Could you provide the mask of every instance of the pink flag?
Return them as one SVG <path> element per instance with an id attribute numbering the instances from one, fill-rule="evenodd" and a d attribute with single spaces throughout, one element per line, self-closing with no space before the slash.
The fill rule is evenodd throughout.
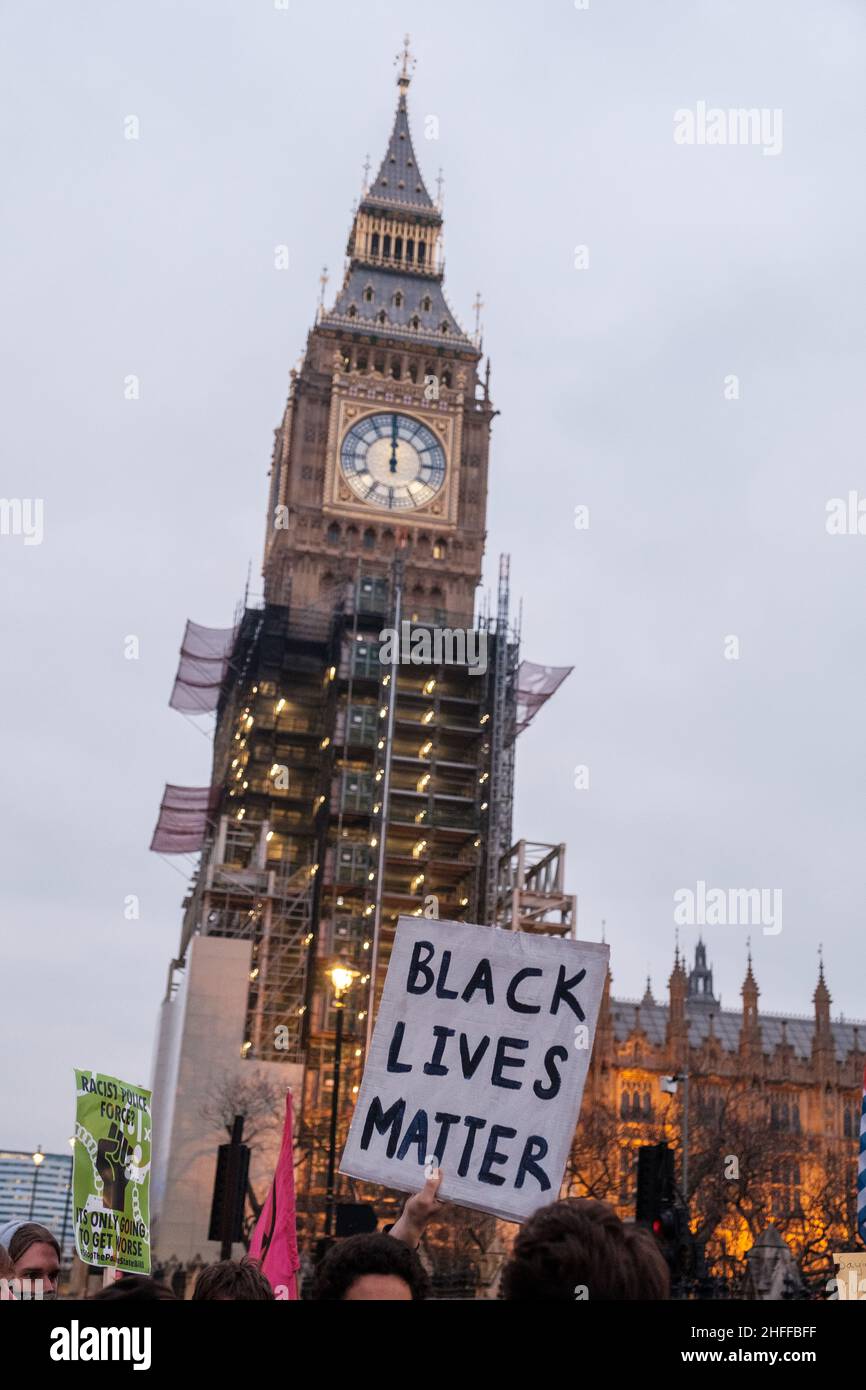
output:
<path id="1" fill-rule="evenodd" d="M 291 1092 L 287 1092 L 284 1128 L 280 1152 L 270 1193 L 259 1217 L 249 1250 L 249 1257 L 260 1261 L 263 1270 L 279 1299 L 297 1300 L 298 1294 L 296 1273 L 300 1265 L 297 1246 L 293 1142 L 293 1112 Z"/>

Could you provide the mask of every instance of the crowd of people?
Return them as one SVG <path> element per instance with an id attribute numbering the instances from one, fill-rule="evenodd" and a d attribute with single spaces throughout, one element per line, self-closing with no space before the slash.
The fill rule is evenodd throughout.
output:
<path id="1" fill-rule="evenodd" d="M 624 1224 L 609 1204 L 593 1199 L 571 1198 L 542 1207 L 522 1226 L 499 1279 L 499 1297 L 506 1301 L 661 1300 L 669 1296 L 668 1266 L 652 1234 L 646 1228 Z M 428 1219 L 443 1206 L 435 1196 L 442 1176 L 436 1172 L 421 1191 L 408 1199 L 398 1220 L 387 1232 L 350 1236 L 332 1243 L 316 1267 L 310 1294 L 312 1301 L 422 1301 L 430 1296 L 430 1283 L 418 1250 Z M 42 1298 L 56 1298 L 61 1267 L 61 1252 L 57 1240 L 45 1226 L 31 1221 L 12 1221 L 0 1229 L 0 1288 L 8 1299 L 24 1281 L 41 1281 Z M 208 1264 L 200 1271 L 191 1296 L 193 1301 L 273 1301 L 277 1296 L 257 1261 L 245 1258 Z M 151 1277 L 124 1275 L 91 1296 L 99 1300 L 180 1301 L 167 1284 Z"/>

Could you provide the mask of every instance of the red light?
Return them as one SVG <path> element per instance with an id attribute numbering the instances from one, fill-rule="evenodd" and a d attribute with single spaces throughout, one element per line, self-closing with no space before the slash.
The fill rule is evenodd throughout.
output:
<path id="1" fill-rule="evenodd" d="M 663 1232 L 663 1222 L 659 1219 L 655 1219 L 652 1224 L 652 1231 L 657 1236 L 661 1236 Z"/>

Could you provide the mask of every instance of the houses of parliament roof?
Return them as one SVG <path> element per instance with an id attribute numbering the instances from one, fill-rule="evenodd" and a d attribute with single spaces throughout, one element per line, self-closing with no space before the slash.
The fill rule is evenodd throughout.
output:
<path id="1" fill-rule="evenodd" d="M 712 972 L 706 965 L 706 946 L 698 941 L 693 968 L 690 973 L 684 1002 L 689 1046 L 699 1049 L 713 1035 L 725 1052 L 733 1054 L 739 1049 L 743 1017 L 742 1009 L 723 1009 L 712 991 Z M 611 1013 L 615 1040 L 621 1044 L 641 1032 L 652 1046 L 663 1046 L 666 1040 L 670 1011 L 670 1005 L 655 1001 L 648 981 L 643 1000 L 637 1001 L 611 998 Z M 796 1059 L 807 1062 L 812 1055 L 817 1024 L 814 1017 L 758 1012 L 758 1026 L 764 1054 L 770 1057 L 783 1043 L 790 1046 Z M 837 1061 L 842 1062 L 853 1053 L 866 1052 L 866 1022 L 837 1020 L 829 1023 Z M 828 1010 L 830 1001 L 824 983 L 822 966 L 817 989 L 825 991 Z M 747 978 L 754 985 L 750 963 Z"/>

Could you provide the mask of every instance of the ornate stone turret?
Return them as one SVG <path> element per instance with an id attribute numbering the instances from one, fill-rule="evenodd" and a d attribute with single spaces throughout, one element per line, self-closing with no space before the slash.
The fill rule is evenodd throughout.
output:
<path id="1" fill-rule="evenodd" d="M 707 963 L 705 943 L 699 938 L 695 952 L 695 964 L 688 976 L 688 1005 L 706 1005 L 717 1009 L 719 1001 L 713 995 L 713 974 Z"/>
<path id="2" fill-rule="evenodd" d="M 740 1037 L 740 1054 L 752 1054 L 756 1060 L 761 1050 L 761 1039 L 758 1010 L 759 990 L 753 973 L 751 953 L 749 949 L 747 964 L 747 971 L 741 991 L 743 1003 L 741 1032 Z"/>
<path id="3" fill-rule="evenodd" d="M 669 1012 L 667 1038 L 672 1060 L 678 1067 L 686 1064 L 688 1050 L 688 1028 L 686 1014 L 686 1001 L 688 990 L 688 977 L 677 945 L 675 952 L 674 968 L 669 978 Z"/>
<path id="4" fill-rule="evenodd" d="M 819 978 L 813 997 L 815 1016 L 815 1030 L 813 1040 L 813 1057 L 824 1075 L 828 1073 L 835 1061 L 835 1044 L 832 1032 L 830 1015 L 831 997 L 825 981 L 823 967 L 823 958 L 822 953 L 819 957 Z"/>

